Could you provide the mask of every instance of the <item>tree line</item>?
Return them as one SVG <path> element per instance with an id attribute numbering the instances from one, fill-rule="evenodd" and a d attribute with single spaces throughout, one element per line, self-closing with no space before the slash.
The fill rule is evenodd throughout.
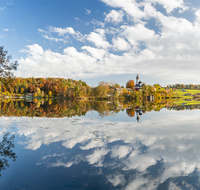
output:
<path id="1" fill-rule="evenodd" d="M 126 89 L 113 81 L 111 82 L 99 82 L 99 85 L 96 87 L 91 87 L 85 82 L 80 80 L 78 81 L 73 79 L 55 78 L 36 78 L 32 77 L 28 78 L 15 77 L 11 78 L 9 83 L 4 83 L 0 82 L 0 95 L 25 95 L 29 93 L 33 94 L 34 97 L 45 97 L 49 98 L 58 97 L 70 98 L 83 97 L 111 97 L 124 98 L 122 97 L 138 100 L 147 100 L 149 95 L 153 95 L 157 99 L 161 99 L 164 97 L 170 98 L 173 94 L 172 90 L 167 91 L 161 88 L 159 84 L 156 84 L 152 86 L 150 85 L 143 86 L 140 90 L 135 87 L 133 80 L 129 80 L 126 85 Z M 0 77 L 0 81 L 3 81 L 2 77 Z M 119 93 L 118 89 L 122 90 Z"/>
<path id="2" fill-rule="evenodd" d="M 1 84 L 0 88 L 0 92 L 5 95 L 16 94 L 24 94 L 31 93 L 35 96 L 47 97 L 60 96 L 88 96 L 90 92 L 90 87 L 84 82 L 80 80 L 78 81 L 72 79 L 56 78 L 33 78 L 35 77 L 28 78 L 24 78 L 17 77 L 10 79 L 10 81 L 8 84 L 2 83 Z M 0 82 L 2 78 L 0 76 Z"/>
<path id="3" fill-rule="evenodd" d="M 167 85 L 168 88 L 172 88 L 183 89 L 190 89 L 199 90 L 200 88 L 200 84 L 175 84 L 173 85 Z"/>

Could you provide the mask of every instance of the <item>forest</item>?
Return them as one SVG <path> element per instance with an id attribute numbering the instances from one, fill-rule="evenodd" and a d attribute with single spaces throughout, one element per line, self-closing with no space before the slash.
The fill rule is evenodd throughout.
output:
<path id="1" fill-rule="evenodd" d="M 32 78 L 34 77 L 28 78 L 21 78 L 17 77 L 15 78 L 11 78 L 9 82 L 5 83 L 1 83 L 1 88 L 0 90 L 1 94 L 8 95 L 14 94 L 17 95 L 22 95 L 26 94 L 31 93 L 36 97 L 38 96 L 41 97 L 45 97 L 64 96 L 88 96 L 90 93 L 90 87 L 84 82 L 80 80 L 78 81 L 72 79 L 56 78 Z M 2 81 L 2 78 L 0 78 L 0 81 Z"/>
<path id="2" fill-rule="evenodd" d="M 126 88 L 114 82 L 99 82 L 99 85 L 96 87 L 91 87 L 84 82 L 80 80 L 78 81 L 73 79 L 55 78 L 35 78 L 33 77 L 27 78 L 13 77 L 15 78 L 10 78 L 8 82 L 0 82 L 0 97 L 10 96 L 21 97 L 30 94 L 34 97 L 47 98 L 57 98 L 72 99 L 83 98 L 102 97 L 108 99 L 118 99 L 122 98 L 127 99 L 125 98 L 140 100 L 147 99 L 149 95 L 154 95 L 158 99 L 162 99 L 163 97 L 168 98 L 172 98 L 173 91 L 167 91 L 161 88 L 160 85 L 156 84 L 153 86 L 150 85 L 144 86 L 140 89 L 136 88 L 133 80 L 129 80 L 126 84 Z M 4 78 L 0 77 L 0 81 L 4 81 Z M 122 90 L 120 91 L 116 89 Z"/>

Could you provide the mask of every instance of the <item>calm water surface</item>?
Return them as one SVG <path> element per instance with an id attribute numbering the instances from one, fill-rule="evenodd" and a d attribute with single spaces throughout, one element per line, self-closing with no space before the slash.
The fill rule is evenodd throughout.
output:
<path id="1" fill-rule="evenodd" d="M 157 112 L 153 111 L 144 113 L 140 115 L 136 113 L 128 116 L 126 109 L 122 110 L 117 113 L 109 112 L 103 117 L 96 111 L 88 111 L 84 116 L 64 117 L 60 118 L 34 117 L 8 117 L 4 116 L 0 117 L 0 152 L 1 156 L 0 165 L 0 189 L 3 190 L 33 190 L 37 189 L 42 190 L 60 189 L 75 190 L 112 190 L 116 189 L 131 190 L 179 190 L 200 189 L 200 182 L 199 178 L 200 166 L 200 109 L 179 111 L 164 108 Z"/>

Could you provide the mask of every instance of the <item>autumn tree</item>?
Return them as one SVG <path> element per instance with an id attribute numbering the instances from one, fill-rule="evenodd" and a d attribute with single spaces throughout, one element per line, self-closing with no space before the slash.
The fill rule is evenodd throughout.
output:
<path id="1" fill-rule="evenodd" d="M 161 86 L 158 84 L 154 84 L 153 86 L 155 87 L 157 91 L 160 90 Z"/>
<path id="2" fill-rule="evenodd" d="M 21 88 L 21 94 L 25 93 L 24 92 L 24 88 Z"/>
<path id="3" fill-rule="evenodd" d="M 143 98 L 145 98 L 146 99 L 148 95 L 147 86 L 143 86 L 142 88 L 142 92 Z"/>
<path id="4" fill-rule="evenodd" d="M 52 97 L 52 93 L 53 92 L 49 91 L 48 96 L 51 97 Z"/>
<path id="5" fill-rule="evenodd" d="M 96 88 L 96 95 L 102 97 L 106 96 L 106 95 L 109 90 L 109 86 L 107 82 L 101 81 L 100 83 L 99 81 L 99 84 Z"/>
<path id="6" fill-rule="evenodd" d="M 42 95 L 41 94 L 41 91 L 39 87 L 37 87 L 36 90 L 38 96 Z"/>
<path id="7" fill-rule="evenodd" d="M 132 88 L 136 85 L 135 84 L 133 80 L 129 80 L 126 84 L 126 88 Z"/>

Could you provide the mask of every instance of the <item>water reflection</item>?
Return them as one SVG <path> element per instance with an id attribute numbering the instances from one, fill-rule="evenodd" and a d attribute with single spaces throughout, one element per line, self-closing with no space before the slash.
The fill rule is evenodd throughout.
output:
<path id="1" fill-rule="evenodd" d="M 33 164 L 36 167 L 33 179 L 28 183 L 33 184 L 40 172 L 44 170 L 44 176 L 47 176 L 52 170 L 56 173 L 50 175 L 56 177 L 47 183 L 65 184 L 63 187 L 70 187 L 76 189 L 139 189 L 199 189 L 200 152 L 199 149 L 200 139 L 199 116 L 200 110 L 189 111 L 195 108 L 199 109 L 199 105 L 193 105 L 189 107 L 184 107 L 185 111 L 175 111 L 178 110 L 183 110 L 181 106 L 175 106 L 175 104 L 162 104 L 158 105 L 148 104 L 147 106 L 130 103 L 125 104 L 119 103 L 108 103 L 100 105 L 99 101 L 92 104 L 86 103 L 72 106 L 72 111 L 66 106 L 68 113 L 85 113 L 85 117 L 66 117 L 58 118 L 36 117 L 10 117 L 12 118 L 1 117 L 0 121 L 4 128 L 11 125 L 15 125 L 16 130 L 15 134 L 19 137 L 17 144 L 23 150 L 24 154 L 31 150 L 37 157 L 30 161 L 29 165 Z M 47 107 L 46 115 L 54 115 L 56 110 L 56 116 L 60 116 L 57 110 L 61 110 L 58 103 L 57 108 L 52 102 L 51 107 Z M 122 113 L 124 120 L 114 120 L 109 115 L 113 116 L 115 113 L 115 118 Z M 86 108 L 93 110 L 98 109 L 99 116 L 96 114 L 92 115 Z M 45 189 L 47 182 L 42 181 L 41 189 Z M 136 115 L 140 116 L 140 122 L 136 122 Z M 26 172 L 22 176 L 18 181 L 22 182 Z M 147 112 L 152 109 L 155 111 L 162 110 L 159 112 Z M 65 182 L 62 182 L 63 176 L 67 176 Z M 28 110 L 24 113 L 29 113 L 29 108 L 25 108 Z M 61 168 L 66 170 L 61 173 Z M 126 109 L 126 112 L 119 111 Z"/>
<path id="2" fill-rule="evenodd" d="M 0 102 L 0 116 L 13 117 L 19 117 L 23 116 L 30 117 L 63 117 L 84 116 L 89 111 L 93 110 L 98 112 L 101 117 L 110 116 L 114 116 L 121 111 L 126 110 L 127 115 L 130 117 L 134 117 L 136 112 L 136 118 L 138 122 L 142 114 L 151 111 L 159 111 L 163 108 L 166 108 L 170 110 L 187 110 L 200 109 L 200 104 L 184 105 L 186 104 L 178 104 L 173 100 L 168 99 L 154 102 L 147 102 L 149 101 L 141 102 L 120 102 L 98 101 L 100 102 L 94 101 L 78 101 L 74 102 L 70 101 L 62 101 L 47 99 L 48 100 L 40 99 L 34 99 L 34 102 L 29 102 L 21 100 L 4 100 Z"/>
<path id="3" fill-rule="evenodd" d="M 9 159 L 13 161 L 15 161 L 17 157 L 16 156 L 14 152 L 13 151 L 14 145 L 14 141 L 15 135 L 10 135 L 10 133 L 8 132 L 3 134 L 3 139 L 1 143 L 0 141 L 0 177 L 1 175 L 1 171 L 4 170 L 10 166 L 9 163 Z"/>

